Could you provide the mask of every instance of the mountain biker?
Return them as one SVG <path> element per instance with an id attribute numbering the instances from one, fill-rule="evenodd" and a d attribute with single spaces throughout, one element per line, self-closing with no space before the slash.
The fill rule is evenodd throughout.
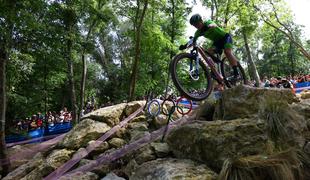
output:
<path id="1" fill-rule="evenodd" d="M 239 74 L 238 72 L 237 65 L 237 60 L 235 56 L 233 55 L 232 50 L 233 45 L 232 42 L 232 38 L 230 34 L 226 32 L 214 22 L 210 20 L 203 21 L 201 16 L 198 14 L 194 14 L 190 19 L 190 24 L 194 26 L 197 29 L 194 35 L 194 42 L 199 38 L 197 37 L 203 36 L 213 41 L 213 47 L 209 48 L 208 51 L 210 54 L 214 54 L 216 52 L 221 53 L 224 49 L 224 54 L 228 59 L 233 69 L 233 73 L 235 78 L 237 78 Z"/>

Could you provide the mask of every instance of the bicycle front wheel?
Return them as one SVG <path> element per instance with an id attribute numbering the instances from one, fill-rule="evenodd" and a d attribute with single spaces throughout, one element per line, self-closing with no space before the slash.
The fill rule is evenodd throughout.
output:
<path id="1" fill-rule="evenodd" d="M 173 58 L 170 64 L 170 70 L 171 76 L 175 86 L 180 92 L 183 95 L 187 98 L 192 100 L 199 101 L 206 99 L 210 94 L 212 90 L 212 82 L 210 74 L 206 66 L 200 61 L 198 65 L 195 64 L 195 58 L 191 54 L 187 53 L 181 53 Z"/>

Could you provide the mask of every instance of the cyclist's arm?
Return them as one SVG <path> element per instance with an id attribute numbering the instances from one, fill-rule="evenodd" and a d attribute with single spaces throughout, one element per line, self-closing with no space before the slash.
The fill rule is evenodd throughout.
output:
<path id="1" fill-rule="evenodd" d="M 206 23 L 207 27 L 210 28 L 214 28 L 219 26 L 214 22 L 215 21 L 210 20 L 209 19 Z"/>
<path id="2" fill-rule="evenodd" d="M 193 38 L 194 38 L 193 41 L 194 42 L 196 42 L 199 37 L 202 36 L 202 35 L 199 30 L 196 30 L 196 31 Z"/>
<path id="3" fill-rule="evenodd" d="M 192 37 L 193 39 L 194 44 L 200 35 L 201 36 L 198 30 L 197 30 L 194 35 L 194 37 Z M 187 47 L 188 45 L 188 43 L 187 43 L 183 45 L 181 45 L 179 46 L 179 50 L 183 50 L 189 47 Z M 193 44 L 193 43 L 189 46 L 190 48 Z"/>

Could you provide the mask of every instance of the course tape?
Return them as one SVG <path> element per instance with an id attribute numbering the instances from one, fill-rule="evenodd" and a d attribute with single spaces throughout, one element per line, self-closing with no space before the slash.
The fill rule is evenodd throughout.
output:
<path id="1" fill-rule="evenodd" d="M 93 143 L 87 146 L 86 148 L 79 151 L 74 154 L 72 158 L 54 171 L 44 178 L 44 180 L 56 180 L 60 178 L 63 174 L 69 170 L 83 158 L 85 157 L 92 151 L 100 145 L 108 138 L 112 135 L 119 129 L 125 125 L 136 116 L 141 112 L 142 112 L 144 108 L 143 106 L 141 107 L 129 116 L 111 129 Z"/>
<path id="2" fill-rule="evenodd" d="M 163 127 L 151 133 L 123 147 L 108 154 L 102 155 L 98 158 L 95 160 L 90 161 L 89 163 L 74 170 L 64 175 L 64 176 L 69 175 L 75 174 L 80 172 L 84 173 L 92 170 L 100 165 L 108 164 L 109 163 L 122 157 L 130 152 L 131 152 L 140 148 L 156 140 L 165 132 L 166 128 L 167 127 Z M 173 122 L 168 125 L 168 133 L 174 128 L 183 124 L 188 123 L 195 118 L 194 117 L 193 115 L 191 119 L 185 116 L 184 116 L 178 120 Z"/>
<path id="3" fill-rule="evenodd" d="M 28 149 L 24 150 L 22 151 L 24 152 L 19 152 L 14 154 L 9 157 L 9 160 L 0 160 L 0 165 L 7 164 L 10 162 L 11 162 L 32 156 L 37 153 L 43 151 L 61 141 L 67 133 L 66 133 L 64 134 L 63 134 L 54 138 L 44 142 L 36 145 Z"/>
<path id="4" fill-rule="evenodd" d="M 8 148 L 11 147 L 18 145 L 26 144 L 30 143 L 34 143 L 40 141 L 40 140 L 45 141 L 56 137 L 62 134 L 64 133 L 61 133 L 61 134 L 57 134 L 46 136 L 41 137 L 37 138 L 30 139 L 22 141 L 11 143 L 7 143 L 6 145 Z"/>

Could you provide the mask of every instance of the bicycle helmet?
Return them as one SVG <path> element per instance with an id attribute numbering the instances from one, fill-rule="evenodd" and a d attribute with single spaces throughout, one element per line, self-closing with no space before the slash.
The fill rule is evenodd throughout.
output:
<path id="1" fill-rule="evenodd" d="M 202 21 L 202 17 L 198 14 L 196 14 L 192 15 L 192 17 L 190 19 L 190 24 L 193 25 L 197 24 L 197 23 Z"/>

